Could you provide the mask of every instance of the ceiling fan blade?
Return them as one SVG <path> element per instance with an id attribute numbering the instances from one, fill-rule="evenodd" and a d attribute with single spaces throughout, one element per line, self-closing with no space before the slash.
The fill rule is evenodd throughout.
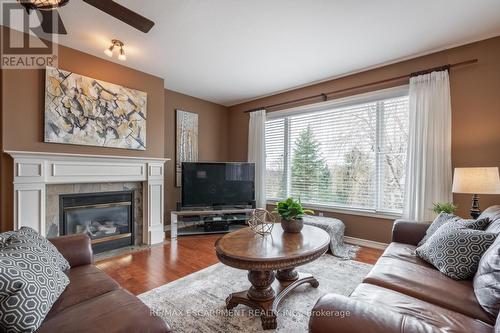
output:
<path id="1" fill-rule="evenodd" d="M 67 34 L 66 29 L 57 10 L 39 10 L 42 16 L 41 25 L 42 30 L 46 33 L 53 34 Z M 54 26 L 54 19 L 57 20 L 55 27 Z M 54 27 L 56 30 L 54 32 Z"/>
<path id="2" fill-rule="evenodd" d="M 141 31 L 147 33 L 154 26 L 154 22 L 131 10 L 119 4 L 112 0 L 82 0 L 85 2 L 116 18 Z"/>

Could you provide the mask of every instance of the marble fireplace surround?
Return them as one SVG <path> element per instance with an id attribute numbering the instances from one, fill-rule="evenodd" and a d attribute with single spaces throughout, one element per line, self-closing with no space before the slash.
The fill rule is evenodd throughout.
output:
<path id="1" fill-rule="evenodd" d="M 102 183 L 80 184 L 50 184 L 46 185 L 46 237 L 50 238 L 55 237 L 60 235 L 60 215 L 60 195 L 91 193 L 96 194 L 108 192 L 133 191 L 134 195 L 134 214 L 133 218 L 134 228 L 134 245 L 141 245 L 143 241 L 142 233 L 143 225 L 142 182 L 117 182 L 115 183 Z"/>
<path id="2" fill-rule="evenodd" d="M 95 184 L 94 188 L 98 188 L 97 192 L 103 191 L 107 188 L 126 186 L 131 183 L 142 184 L 142 221 L 136 221 L 136 225 L 142 225 L 142 243 L 149 245 L 163 243 L 164 237 L 164 164 L 169 159 L 97 155 L 71 154 L 36 152 L 6 151 L 14 160 L 14 229 L 28 225 L 45 236 L 50 231 L 46 228 L 53 222 L 47 220 L 47 200 L 52 197 L 53 188 L 59 188 L 54 184 L 66 184 L 81 189 L 90 184 Z M 75 184 L 83 184 L 76 187 Z M 109 183 L 118 183 L 113 185 Z"/>

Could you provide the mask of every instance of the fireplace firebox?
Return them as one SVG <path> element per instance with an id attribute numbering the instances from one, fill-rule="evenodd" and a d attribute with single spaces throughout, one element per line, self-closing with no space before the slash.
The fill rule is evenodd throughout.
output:
<path id="1" fill-rule="evenodd" d="M 98 253 L 134 244 L 134 191 L 120 191 L 118 192 L 107 192 L 75 194 L 65 194 L 59 196 L 60 218 L 60 235 L 67 235 L 81 233 L 86 233 L 91 239 L 92 246 L 95 253 Z"/>

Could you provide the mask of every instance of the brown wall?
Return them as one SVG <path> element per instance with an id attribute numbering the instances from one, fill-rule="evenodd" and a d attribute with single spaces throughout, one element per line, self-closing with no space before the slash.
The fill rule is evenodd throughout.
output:
<path id="1" fill-rule="evenodd" d="M 148 94 L 147 125 L 147 150 L 143 151 L 46 143 L 43 142 L 44 96 L 44 70 L 2 70 L 2 96 L 3 124 L 1 128 L 2 132 L 2 151 L 9 150 L 43 151 L 48 152 L 93 154 L 156 157 L 164 157 L 165 136 L 164 115 L 164 80 L 160 78 L 65 47 L 59 45 L 58 67 L 62 69 L 109 82 L 144 91 Z M 1 196 L 1 230 L 7 230 L 12 228 L 12 160 L 9 155 L 3 153 Z"/>
<path id="2" fill-rule="evenodd" d="M 450 77 L 452 104 L 452 162 L 454 167 L 481 166 L 500 166 L 500 37 L 489 39 L 376 69 L 290 91 L 231 107 L 229 111 L 229 135 L 231 142 L 229 149 L 229 159 L 233 161 L 241 161 L 247 158 L 248 114 L 243 114 L 245 110 L 298 98 L 355 86 L 397 76 L 432 67 L 477 58 L 479 62 L 473 65 L 452 69 Z M 390 242 L 392 221 L 390 220 L 324 212 L 324 215 L 337 217 L 343 220 L 346 225 L 346 235 L 382 242 Z M 454 201 L 459 205 L 459 215 L 467 216 L 470 203 L 470 195 L 454 194 Z M 500 203 L 500 196 L 485 195 L 481 196 L 481 206 L 485 208 L 490 205 Z M 402 81 L 348 93 L 353 94 L 404 84 L 407 80 Z"/>
<path id="3" fill-rule="evenodd" d="M 166 223 L 170 223 L 170 211 L 175 210 L 176 202 L 180 201 L 180 189 L 175 186 L 175 110 L 179 109 L 186 111 L 197 113 L 199 118 L 199 161 L 226 161 L 228 158 L 228 145 L 227 141 L 228 127 L 228 111 L 226 107 L 186 95 L 165 89 L 165 123 L 166 135 L 165 156 L 171 159 L 167 164 L 165 186 L 166 184 L 166 204 L 165 209 L 168 215 L 166 217 Z"/>
<path id="4" fill-rule="evenodd" d="M 0 232 L 2 229 L 3 212 L 4 204 L 3 205 L 4 200 L 3 196 L 4 190 L 4 176 L 3 171 L 4 157 L 2 152 L 3 144 L 3 101 L 2 103 L 3 95 L 3 87 L 2 89 L 3 82 L 3 71 L 0 67 Z"/>

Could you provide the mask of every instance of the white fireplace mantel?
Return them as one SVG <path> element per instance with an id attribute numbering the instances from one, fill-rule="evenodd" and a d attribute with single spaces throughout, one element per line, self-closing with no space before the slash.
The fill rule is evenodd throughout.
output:
<path id="1" fill-rule="evenodd" d="M 170 159 L 159 158 L 133 157 L 98 155 L 74 154 L 15 151 L 5 151 L 14 158 L 14 229 L 28 225 L 46 236 L 45 224 L 46 184 L 66 184 L 116 182 L 143 182 L 143 199 L 144 203 L 143 214 L 143 244 L 156 244 L 164 241 L 164 163 Z"/>

